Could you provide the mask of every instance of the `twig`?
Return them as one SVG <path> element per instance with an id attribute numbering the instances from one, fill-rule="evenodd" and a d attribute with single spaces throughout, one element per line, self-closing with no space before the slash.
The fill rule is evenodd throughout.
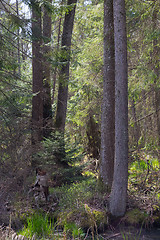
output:
<path id="1" fill-rule="evenodd" d="M 110 239 L 118 236 L 122 234 L 121 233 L 118 233 L 114 234 L 104 239 L 109 240 Z"/>
<path id="2" fill-rule="evenodd" d="M 84 239 L 85 240 L 87 239 L 89 232 L 89 231 L 91 228 L 92 227 L 88 228 L 86 235 Z"/>

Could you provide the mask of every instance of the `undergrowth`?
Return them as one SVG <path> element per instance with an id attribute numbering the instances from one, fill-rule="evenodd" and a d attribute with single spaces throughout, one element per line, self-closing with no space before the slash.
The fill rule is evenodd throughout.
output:
<path id="1" fill-rule="evenodd" d="M 25 226 L 24 227 L 20 233 L 22 235 L 26 236 L 28 238 L 32 238 L 34 235 L 38 237 L 45 238 L 46 236 L 50 236 L 54 234 L 54 222 L 52 218 L 51 220 L 47 214 L 46 215 L 37 212 L 33 214 L 28 217 L 27 217 Z"/>
<path id="2" fill-rule="evenodd" d="M 36 235 L 36 239 L 75 239 L 79 240 L 88 239 L 98 239 L 99 232 L 102 232 L 110 226 L 107 207 L 108 195 L 99 189 L 99 185 L 97 183 L 97 173 L 90 170 L 92 174 L 88 174 L 89 169 L 87 168 L 88 177 L 84 171 L 80 179 L 76 178 L 75 182 L 67 181 L 68 184 L 57 186 L 50 188 L 51 197 L 52 201 L 45 205 L 45 203 L 42 205 L 40 213 L 38 208 L 32 213 L 26 214 L 26 224 L 20 233 L 29 239 Z M 134 158 L 129 167 L 129 177 L 128 200 L 127 210 L 126 214 L 122 219 L 121 223 L 128 224 L 139 228 L 142 226 L 147 228 L 160 221 L 160 192 L 159 187 L 160 183 L 159 170 L 159 160 L 142 152 Z M 130 236 L 130 234 L 122 233 L 122 236 L 124 240 L 140 239 L 140 235 Z M 50 210 L 56 202 L 56 206 L 52 212 Z"/>

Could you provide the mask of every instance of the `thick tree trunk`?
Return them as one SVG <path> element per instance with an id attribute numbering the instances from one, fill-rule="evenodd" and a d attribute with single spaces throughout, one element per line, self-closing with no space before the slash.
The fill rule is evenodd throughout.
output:
<path id="1" fill-rule="evenodd" d="M 48 59 L 50 54 L 51 49 L 49 45 L 49 44 L 51 40 L 51 17 L 48 12 L 46 8 L 44 6 L 43 17 L 43 37 L 44 41 L 43 50 L 43 60 L 44 58 L 43 65 L 43 135 L 44 137 L 48 137 L 50 134 L 52 130 L 52 114 L 51 95 L 51 67 L 50 63 Z M 48 1 L 51 5 L 52 0 L 48 0 Z"/>
<path id="2" fill-rule="evenodd" d="M 128 91 L 127 55 L 127 45 L 126 28 L 125 5 L 125 0 L 114 0 L 114 20 L 115 42 L 115 83 L 116 87 L 115 104 L 115 155 L 114 176 L 110 199 L 110 209 L 111 215 L 116 217 L 124 215 L 126 210 L 127 193 L 128 175 Z"/>
<path id="3" fill-rule="evenodd" d="M 67 6 L 72 6 L 72 8 L 68 10 L 65 16 L 63 27 L 61 50 L 62 57 L 61 61 L 63 64 L 60 70 L 59 79 L 58 99 L 56 117 L 55 123 L 55 127 L 63 132 L 64 132 L 65 126 L 67 108 L 68 90 L 69 74 L 70 54 L 71 43 L 72 35 L 74 20 L 76 5 L 77 0 L 68 0 Z"/>
<path id="4" fill-rule="evenodd" d="M 106 188 L 111 189 L 113 179 L 114 163 L 115 136 L 115 67 L 114 44 L 114 34 L 113 11 L 113 0 L 104 0 L 104 69 L 103 92 L 102 114 L 101 129 L 101 156 L 100 171 L 101 177 Z"/>
<path id="5" fill-rule="evenodd" d="M 32 87 L 33 91 L 32 106 L 32 144 L 36 144 L 40 141 L 42 140 L 43 120 L 43 86 L 42 65 L 42 61 L 41 46 L 42 42 L 41 33 L 41 10 L 38 5 L 37 1 L 32 1 L 32 52 L 32 72 L 33 82 Z"/>

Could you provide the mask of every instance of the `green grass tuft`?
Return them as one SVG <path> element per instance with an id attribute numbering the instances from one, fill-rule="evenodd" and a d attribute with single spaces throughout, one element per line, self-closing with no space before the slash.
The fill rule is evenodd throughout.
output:
<path id="1" fill-rule="evenodd" d="M 53 228 L 54 223 L 53 220 L 49 219 L 48 215 L 46 213 L 45 217 L 43 214 L 39 213 L 34 213 L 34 214 L 30 216 L 27 218 L 27 222 L 23 229 L 20 233 L 21 234 L 29 238 L 30 238 L 34 235 L 36 235 L 38 237 L 43 237 L 48 236 L 54 233 L 54 226 Z"/>

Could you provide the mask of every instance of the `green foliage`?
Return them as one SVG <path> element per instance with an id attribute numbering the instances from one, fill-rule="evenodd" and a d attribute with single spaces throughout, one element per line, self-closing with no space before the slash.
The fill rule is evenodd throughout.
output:
<path id="1" fill-rule="evenodd" d="M 85 234 L 82 229 L 75 224 L 76 223 L 67 223 L 67 221 L 64 225 L 64 229 L 63 232 L 64 232 L 66 236 L 70 236 L 74 239 L 80 239 L 78 240 L 83 239 L 84 239 Z"/>
<path id="2" fill-rule="evenodd" d="M 36 235 L 36 237 L 43 237 L 48 236 L 54 233 L 54 223 L 53 219 L 50 219 L 46 213 L 45 217 L 42 213 L 34 213 L 34 214 L 28 217 L 26 221 L 27 221 L 26 225 L 20 233 L 21 234 L 25 236 L 30 238 L 34 235 Z"/>
<path id="3" fill-rule="evenodd" d="M 144 223 L 148 217 L 148 214 L 147 213 L 142 211 L 138 209 L 134 209 L 132 210 L 127 212 L 125 216 L 126 219 L 128 223 L 133 224 L 131 225 L 136 225 L 140 224 L 140 225 L 144 224 Z"/>
<path id="4" fill-rule="evenodd" d="M 138 234 L 127 233 L 123 232 L 121 233 L 124 240 L 140 240 L 141 238 L 141 234 L 142 228 L 141 228 Z"/>
<path id="5" fill-rule="evenodd" d="M 92 238 L 94 238 L 94 236 L 98 234 L 98 229 L 104 230 L 104 226 L 108 225 L 107 224 L 107 215 L 106 211 L 102 208 L 98 208 L 99 203 L 101 206 L 103 197 L 101 195 L 98 191 L 96 187 L 96 183 L 95 179 L 89 179 L 78 183 L 74 183 L 70 186 L 69 187 L 65 186 L 60 189 L 63 193 L 63 194 L 60 199 L 59 204 L 60 210 L 58 214 L 58 225 L 62 226 L 66 232 L 72 233 L 73 236 L 73 227 L 75 231 L 78 236 L 80 230 L 82 229 L 85 231 L 89 228 L 92 234 Z M 95 206 L 90 206 L 90 204 L 94 201 L 96 202 Z"/>
<path id="6" fill-rule="evenodd" d="M 71 209 L 83 208 L 85 202 L 92 198 L 93 197 L 96 186 L 96 182 L 94 178 L 92 178 L 83 181 L 79 183 L 74 183 L 69 187 L 65 186 L 62 188 L 63 193 L 64 193 L 59 203 L 62 209 L 73 208 Z"/>
<path id="7" fill-rule="evenodd" d="M 71 68 L 72 72 L 70 79 L 70 90 L 71 94 L 68 102 L 67 129 L 72 131 L 76 137 L 83 145 L 87 152 L 88 139 L 87 138 L 86 127 L 91 113 L 94 116 L 95 122 L 99 122 L 100 118 L 100 110 L 102 94 L 102 80 L 103 58 L 103 13 L 103 4 L 99 3 L 95 5 L 91 3 L 83 3 L 78 3 L 77 8 L 75 19 L 73 41 L 73 49 L 75 49 L 73 56 Z"/>
<path id="8" fill-rule="evenodd" d="M 81 160 L 83 156 L 82 152 L 83 150 L 80 145 L 76 142 L 72 142 L 68 136 L 66 135 L 65 139 L 64 137 L 65 136 L 61 133 L 57 131 L 53 133 L 52 133 L 50 137 L 45 139 L 43 142 L 43 149 L 37 153 L 35 154 L 34 158 L 35 158 L 34 162 L 38 161 L 39 164 L 44 164 L 44 161 L 46 165 L 55 165 L 59 161 L 63 163 L 64 162 L 69 163 L 67 164 L 73 165 L 81 161 Z"/>

